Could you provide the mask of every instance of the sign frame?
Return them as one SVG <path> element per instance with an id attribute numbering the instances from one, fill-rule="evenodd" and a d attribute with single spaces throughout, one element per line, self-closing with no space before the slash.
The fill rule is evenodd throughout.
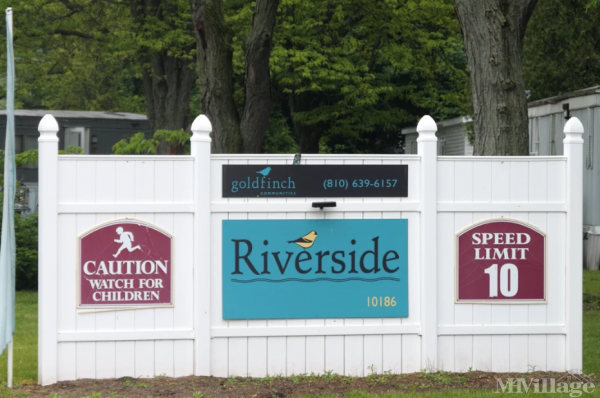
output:
<path id="1" fill-rule="evenodd" d="M 333 198 L 346 197 L 363 198 L 367 197 L 378 198 L 382 197 L 399 198 L 405 198 L 409 196 L 409 165 L 405 164 L 307 164 L 300 165 L 280 164 L 222 164 L 221 169 L 221 198 Z"/>
<path id="2" fill-rule="evenodd" d="M 175 296 L 174 292 L 175 280 L 175 238 L 173 234 L 154 224 L 137 218 L 121 218 L 104 222 L 97 224 L 77 235 L 76 240 L 76 276 L 75 307 L 79 313 L 88 313 L 129 310 L 142 309 L 171 308 L 175 308 Z M 81 305 L 81 239 L 94 231 L 113 224 L 142 224 L 163 234 L 170 238 L 170 248 L 171 258 L 170 273 L 171 278 L 170 289 L 171 293 L 170 298 L 170 304 L 157 304 L 153 303 L 145 304 L 125 304 L 121 305 L 111 304 L 103 306 Z"/>
<path id="3" fill-rule="evenodd" d="M 454 242 L 454 304 L 480 304 L 503 305 L 513 305 L 548 304 L 548 268 L 547 241 L 548 235 L 538 227 L 534 225 L 524 221 L 512 218 L 489 218 L 474 223 L 460 230 L 455 233 Z M 458 282 L 459 284 L 458 273 L 459 260 L 458 243 L 459 237 L 468 231 L 482 225 L 498 221 L 505 222 L 510 222 L 523 225 L 534 230 L 542 235 L 544 239 L 544 300 L 539 300 L 503 299 L 491 299 L 469 300 L 459 300 L 458 295 Z"/>
<path id="4" fill-rule="evenodd" d="M 234 269 L 228 260 L 233 258 L 234 249 L 228 250 L 224 243 L 221 249 L 222 262 L 221 275 L 221 282 L 222 316 L 224 320 L 270 320 L 293 319 L 366 319 L 389 318 L 406 318 L 410 317 L 409 246 L 408 219 L 393 218 L 389 219 L 251 219 L 221 220 L 223 241 L 227 241 L 234 235 L 225 235 L 232 232 L 235 225 L 243 226 L 245 232 L 257 230 L 257 222 L 275 233 L 267 234 L 248 242 L 242 252 L 247 252 L 239 258 L 245 259 L 247 266 L 248 247 L 256 252 L 253 257 L 252 271 L 247 273 L 248 269 L 243 268 L 246 276 L 242 276 L 241 268 L 235 267 L 235 274 L 229 272 Z M 347 233 L 360 227 L 372 225 L 394 227 L 395 234 L 399 239 L 395 241 L 396 236 L 386 239 L 387 243 L 395 243 L 384 251 L 382 242 L 370 238 L 362 240 L 361 236 L 343 236 L 340 240 L 347 239 L 347 249 L 352 252 L 348 257 L 342 254 L 341 258 L 347 258 L 348 262 L 341 265 L 347 269 L 347 273 L 343 271 L 326 274 L 325 267 L 321 268 L 320 253 L 313 257 L 309 257 L 306 261 L 313 260 L 318 263 L 318 273 L 307 270 L 300 275 L 294 271 L 283 276 L 286 268 L 282 270 L 283 258 L 281 263 L 275 258 L 276 263 L 270 262 L 269 270 L 272 272 L 267 272 L 266 253 L 275 250 L 277 255 L 283 250 L 280 246 L 269 250 L 267 246 L 280 240 L 284 242 L 300 244 L 282 237 L 280 227 L 284 224 L 291 224 L 294 229 L 300 227 L 304 230 L 312 229 L 315 237 L 315 247 L 324 239 L 330 240 L 333 236 L 340 236 L 339 230 Z M 345 284 L 335 282 L 348 282 L 347 278 L 357 273 L 358 278 L 349 278 L 353 279 L 362 280 L 367 276 L 355 271 L 349 272 L 355 268 L 354 257 L 354 251 L 356 251 L 356 265 L 369 275 L 375 276 L 375 274 L 363 269 L 362 261 L 367 252 L 361 249 L 369 249 L 369 253 L 377 257 L 386 258 L 387 254 L 386 250 L 396 252 L 396 257 L 389 260 L 401 260 L 397 270 L 393 271 L 396 281 L 390 281 L 392 275 L 383 274 L 378 277 L 368 277 L 374 282 L 381 280 L 386 285 L 374 284 L 369 283 L 360 287 L 357 292 L 365 296 L 355 295 L 356 291 L 352 290 L 351 303 L 349 303 Z M 245 286 L 252 286 L 255 282 L 277 282 L 274 286 L 282 286 L 281 282 L 295 282 L 293 287 L 285 289 L 285 293 L 278 287 L 268 289 L 268 293 L 256 295 L 252 292 L 252 300 L 256 303 L 272 302 L 272 297 L 277 295 L 281 298 L 278 305 L 268 306 L 269 310 L 253 310 L 249 312 L 244 312 L 243 316 L 239 313 L 241 307 L 237 305 L 233 308 L 232 301 L 239 302 L 239 294 L 248 297 L 250 293 Z M 304 299 L 301 308 L 292 309 L 289 305 L 294 303 L 295 297 L 312 297 L 318 301 L 332 298 L 322 291 L 328 287 L 306 288 L 317 284 L 309 283 L 303 283 L 297 284 L 299 278 L 309 282 L 321 279 L 332 279 L 334 274 L 342 274 L 337 281 L 328 281 L 334 283 L 335 289 L 327 291 L 335 297 L 341 297 L 344 301 L 344 305 L 335 302 L 331 305 L 317 305 L 314 301 Z M 380 295 L 382 299 L 381 303 L 387 302 L 383 299 L 388 298 L 398 302 L 397 311 L 387 311 L 388 304 L 368 304 L 363 306 L 362 298 L 376 297 Z M 301 250 L 293 246 L 285 253 L 289 255 L 285 263 L 286 267 L 292 256 L 296 257 L 296 270 L 297 268 L 299 255 L 310 252 L 313 243 Z M 345 247 L 336 245 L 333 256 L 337 253 L 345 252 Z M 232 241 L 237 242 L 244 242 L 243 235 L 236 235 Z M 323 246 L 316 249 L 320 251 L 327 250 L 325 256 L 329 255 L 330 246 Z M 361 307 L 357 312 L 350 306 L 360 303 Z M 385 260 L 378 261 L 387 272 L 393 272 L 385 268 Z M 326 233 L 318 235 L 314 232 L 329 229 Z M 372 310 L 365 310 L 366 307 L 379 307 Z M 295 238 L 298 233 L 293 233 L 289 238 Z M 348 228 L 348 222 L 355 224 Z M 259 305 L 255 308 L 266 308 Z M 289 293 L 289 289 L 297 292 Z M 295 267 L 290 263 L 290 269 Z M 278 266 L 280 274 L 276 272 Z M 265 253 L 259 254 L 263 249 Z M 333 260 L 337 265 L 339 261 Z M 323 228 L 318 228 L 321 223 Z M 371 251 L 371 245 L 375 245 Z M 390 307 L 396 307 L 395 303 Z M 375 260 L 375 267 L 378 260 Z M 239 253 L 236 248 L 235 253 Z M 322 278 L 319 274 L 324 274 Z M 263 280 L 267 278 L 271 281 Z M 373 293 L 373 288 L 377 290 Z M 265 274 L 270 276 L 261 276 Z"/>

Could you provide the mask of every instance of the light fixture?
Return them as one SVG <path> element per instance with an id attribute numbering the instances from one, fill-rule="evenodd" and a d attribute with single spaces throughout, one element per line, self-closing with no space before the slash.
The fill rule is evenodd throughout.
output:
<path id="1" fill-rule="evenodd" d="M 336 207 L 337 205 L 335 201 L 331 202 L 313 202 L 312 205 L 313 208 L 320 208 L 321 210 L 326 207 Z"/>
<path id="2" fill-rule="evenodd" d="M 98 143 L 98 139 L 97 135 L 92 135 L 91 138 L 91 142 L 92 144 L 96 144 Z"/>
<path id="3" fill-rule="evenodd" d="M 571 116 L 570 113 L 570 108 L 569 103 L 564 103 L 562 107 L 565 112 L 566 110 L 566 116 L 564 118 L 565 120 L 569 120 Z"/>

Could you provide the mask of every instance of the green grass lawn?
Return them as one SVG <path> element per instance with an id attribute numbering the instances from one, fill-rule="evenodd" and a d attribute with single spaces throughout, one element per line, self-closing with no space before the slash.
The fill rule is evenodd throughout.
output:
<path id="1" fill-rule="evenodd" d="M 583 290 L 585 303 L 583 317 L 583 347 L 584 351 L 583 364 L 584 372 L 600 374 L 600 271 L 583 270 Z"/>
<path id="2" fill-rule="evenodd" d="M 13 371 L 14 372 L 13 383 L 16 385 L 23 383 L 37 383 L 37 340 L 38 324 L 37 320 L 38 316 L 38 296 L 37 292 L 28 292 L 22 291 L 16 293 L 16 320 L 14 340 L 14 353 L 13 358 L 14 362 Z M 0 357 L 0 383 L 6 383 L 7 377 L 7 350 L 5 350 Z"/>
<path id="3" fill-rule="evenodd" d="M 14 339 L 14 384 L 37 383 L 37 292 L 16 292 L 16 329 Z M 584 372 L 590 374 L 600 374 L 600 306 L 587 303 L 583 316 L 583 326 Z M 592 271 L 584 270 L 583 279 L 583 290 L 587 297 L 592 296 L 600 300 L 600 271 Z M 440 396 L 457 397 L 486 396 L 487 393 L 462 391 L 454 392 L 446 391 L 442 393 L 417 394 L 421 397 L 436 397 Z M 5 383 L 7 379 L 7 354 L 5 350 L 0 357 L 0 383 Z M 366 393 L 347 394 L 346 398 L 371 398 L 372 396 Z M 395 395 L 379 395 L 379 397 L 391 398 Z M 321 398 L 328 398 L 326 395 Z"/>
<path id="4" fill-rule="evenodd" d="M 600 296 L 600 271 L 594 271 L 583 269 L 583 290 L 584 294 L 588 294 L 596 296 Z"/>

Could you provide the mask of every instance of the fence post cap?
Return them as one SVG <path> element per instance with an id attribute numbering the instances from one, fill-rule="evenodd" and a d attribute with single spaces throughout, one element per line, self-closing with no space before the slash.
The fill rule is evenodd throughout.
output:
<path id="1" fill-rule="evenodd" d="M 46 114 L 41 120 L 38 126 L 38 131 L 40 132 L 40 136 L 37 141 L 41 141 L 58 142 L 57 134 L 59 130 L 59 126 L 55 118 L 50 114 Z"/>
<path id="2" fill-rule="evenodd" d="M 584 128 L 580 120 L 576 117 L 571 117 L 566 123 L 564 128 L 564 132 L 567 133 L 572 133 L 581 134 L 584 132 Z"/>
<path id="3" fill-rule="evenodd" d="M 428 115 L 424 115 L 420 120 L 417 126 L 417 131 L 419 135 L 416 142 L 433 141 L 437 141 L 437 137 L 434 135 L 437 130 L 437 126 L 433 118 Z"/>
<path id="4" fill-rule="evenodd" d="M 207 116 L 202 114 L 197 116 L 192 124 L 191 128 L 193 135 L 191 139 L 193 141 L 199 141 L 210 142 L 211 140 L 209 135 L 212 131 L 212 126 Z"/>
<path id="5" fill-rule="evenodd" d="M 191 130 L 194 132 L 212 132 L 212 126 L 207 116 L 203 114 L 197 116 L 193 123 L 192 122 Z"/>
<path id="6" fill-rule="evenodd" d="M 584 128 L 580 120 L 576 117 L 571 117 L 566 123 L 564 127 L 564 131 L 565 137 L 563 143 L 584 143 L 582 136 L 584 132 Z"/>
<path id="7" fill-rule="evenodd" d="M 50 114 L 46 114 L 41 120 L 38 126 L 38 130 L 41 132 L 52 132 L 56 133 L 59 131 L 59 127 L 57 122 L 55 118 Z"/>

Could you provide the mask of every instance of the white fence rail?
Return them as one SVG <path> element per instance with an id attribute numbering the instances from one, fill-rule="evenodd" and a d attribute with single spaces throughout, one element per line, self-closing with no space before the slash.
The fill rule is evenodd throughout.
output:
<path id="1" fill-rule="evenodd" d="M 506 371 L 524 372 L 534 366 L 536 370 L 582 370 L 581 323 L 582 126 L 576 118 L 565 126 L 565 157 L 437 157 L 434 121 L 426 116 L 419 125 L 418 155 L 303 155 L 302 164 L 408 164 L 408 198 L 322 198 L 337 201 L 337 208 L 322 210 L 311 208 L 312 198 L 222 198 L 222 166 L 226 164 L 291 164 L 290 155 L 210 155 L 209 121 L 201 116 L 193 123 L 192 156 L 58 156 L 57 121 L 47 115 L 40 123 L 40 206 L 39 383 L 47 385 L 64 379 L 201 375 L 228 376 L 257 376 L 331 372 L 361 376 L 374 372 L 416 372 L 423 369 Z M 224 320 L 222 314 L 222 220 L 244 219 L 395 219 L 408 219 L 409 316 L 404 318 L 249 320 Z M 99 223 L 133 217 L 156 225 L 174 236 L 174 264 L 174 307 L 91 312 L 76 309 L 77 237 Z M 509 218 L 529 222 L 547 234 L 547 304 L 455 304 L 455 233 L 478 221 L 492 218 Z"/>

